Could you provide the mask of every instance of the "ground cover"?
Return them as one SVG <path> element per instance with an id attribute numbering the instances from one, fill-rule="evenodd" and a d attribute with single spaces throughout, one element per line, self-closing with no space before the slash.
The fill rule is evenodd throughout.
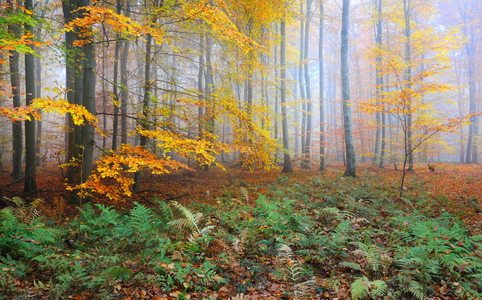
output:
<path id="1" fill-rule="evenodd" d="M 371 165 L 359 166 L 359 178 L 341 178 L 342 165 L 330 165 L 325 173 L 299 170 L 290 175 L 279 174 L 279 170 L 249 172 L 232 168 L 225 171 L 214 169 L 208 172 L 181 172 L 170 175 L 149 177 L 138 195 L 123 202 L 112 203 L 100 198 L 79 208 L 66 202 L 60 172 L 55 180 L 51 169 L 50 187 L 31 199 L 40 197 L 45 200 L 26 204 L 12 195 L 19 192 L 14 185 L 3 188 L 9 207 L 0 212 L 0 298 L 7 299 L 64 299 L 310 299 L 480 299 L 482 291 L 482 250 L 481 223 L 482 167 L 478 165 L 460 165 L 436 164 L 434 173 L 422 165 L 409 174 L 404 198 L 397 198 L 400 172 L 392 169 L 381 170 Z"/>

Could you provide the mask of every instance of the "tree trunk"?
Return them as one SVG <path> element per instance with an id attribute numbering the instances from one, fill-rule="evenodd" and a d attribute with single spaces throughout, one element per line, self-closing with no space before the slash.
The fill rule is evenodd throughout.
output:
<path id="1" fill-rule="evenodd" d="M 37 98 L 41 98 L 42 83 L 41 74 L 42 69 L 41 64 L 41 57 L 35 56 L 35 91 L 36 89 L 35 96 Z M 37 126 L 35 146 L 36 150 L 36 165 L 40 167 L 41 161 L 41 152 L 42 130 L 42 121 L 40 118 L 37 122 Z M 39 27 L 36 35 L 39 36 L 41 35 L 41 27 Z M 39 52 L 41 48 L 36 48 L 36 51 Z"/>
<path id="2" fill-rule="evenodd" d="M 303 152 L 302 168 L 309 169 L 310 167 L 310 151 L 312 131 L 312 103 L 311 86 L 311 82 L 309 72 L 308 55 L 309 57 L 309 39 L 311 16 L 311 8 L 312 0 L 308 0 L 307 3 L 306 15 L 307 17 L 305 25 L 304 52 L 305 52 L 304 57 L 305 64 L 304 67 L 304 71 L 306 90 L 307 103 L 306 104 L 306 131 L 305 146 Z"/>
<path id="3" fill-rule="evenodd" d="M 96 103 L 95 99 L 96 91 L 96 71 L 95 48 L 93 41 L 88 41 L 83 47 L 83 52 L 85 59 L 83 78 L 83 104 L 88 112 L 95 116 L 96 114 Z M 82 167 L 82 174 L 81 178 L 82 182 L 86 182 L 90 176 L 92 168 L 95 143 L 95 134 L 94 125 L 87 123 L 82 126 L 81 146 L 83 146 Z M 82 6 L 89 6 L 89 0 L 82 0 Z M 89 27 L 89 31 L 93 30 Z"/>
<path id="4" fill-rule="evenodd" d="M 212 65 L 211 50 L 212 43 L 210 33 L 206 33 L 206 62 L 205 85 L 205 96 L 207 108 L 207 112 L 208 118 L 206 124 L 206 130 L 213 134 L 214 132 L 214 109 L 213 94 L 213 84 Z M 249 70 L 248 91 L 248 116 L 251 121 L 252 115 L 251 111 L 252 107 L 253 95 L 253 87 L 252 70 Z M 204 171 L 209 171 L 209 165 L 205 163 L 204 167 Z"/>
<path id="5" fill-rule="evenodd" d="M 274 113 L 274 139 L 278 141 L 279 139 L 279 110 L 280 112 L 279 105 L 279 84 L 278 84 L 276 85 L 275 86 L 275 97 L 274 102 L 275 106 Z M 275 80 L 278 80 L 279 76 L 278 67 L 278 48 L 277 43 L 275 43 L 274 48 L 274 72 Z M 278 152 L 279 151 L 275 150 L 275 159 L 277 162 L 278 158 Z M 278 26 L 279 25 L 275 24 L 275 34 L 278 34 Z"/>
<path id="6" fill-rule="evenodd" d="M 148 114 L 150 98 L 151 88 L 150 72 L 152 60 L 151 51 L 152 35 L 148 33 L 146 44 L 145 63 L 144 86 L 144 94 L 142 102 L 142 117 L 140 121 L 140 124 L 143 130 L 148 130 Z M 139 192 L 140 179 L 141 171 L 137 171 L 134 177 L 134 181 L 133 192 L 135 193 Z M 144 148 L 147 144 L 147 137 L 144 135 L 140 135 L 140 146 Z"/>
<path id="7" fill-rule="evenodd" d="M 119 54 L 121 46 L 122 41 L 120 39 L 120 34 L 117 32 L 116 37 L 114 53 L 114 60 L 113 83 L 113 94 L 114 110 L 113 123 L 112 142 L 111 149 L 116 151 L 117 147 L 118 126 L 119 124 L 119 99 L 118 86 L 119 64 Z M 117 13 L 120 13 L 120 0 L 117 0 Z"/>
<path id="8" fill-rule="evenodd" d="M 323 53 L 324 31 L 324 0 L 320 0 L 320 16 L 319 39 L 319 100 L 320 128 L 320 171 L 325 171 L 325 119 L 324 96 L 324 66 Z"/>
<path id="9" fill-rule="evenodd" d="M 201 139 L 203 135 L 203 129 L 204 101 L 204 87 L 203 89 L 204 81 L 204 70 L 205 66 L 204 59 L 204 40 L 202 32 L 200 35 L 200 42 L 199 40 L 200 48 L 199 60 L 198 77 L 198 86 L 199 100 L 201 104 L 201 105 L 198 106 L 198 138 Z"/>
<path id="10" fill-rule="evenodd" d="M 341 43 L 341 67 L 342 89 L 343 108 L 344 124 L 344 129 L 346 161 L 346 170 L 343 176 L 356 177 L 356 163 L 354 147 L 352 135 L 352 122 L 351 111 L 348 66 L 348 40 L 349 18 L 349 8 L 350 0 L 343 0 L 342 20 Z"/>
<path id="11" fill-rule="evenodd" d="M 83 84 L 84 62 L 83 58 L 74 46 L 74 41 L 78 38 L 78 31 L 76 28 L 75 32 L 70 31 L 65 33 L 65 43 L 66 51 L 65 55 L 66 71 L 66 76 L 67 98 L 68 102 L 72 104 L 83 105 Z M 79 177 L 80 173 L 81 149 L 81 127 L 74 125 L 72 118 L 69 114 L 67 117 L 68 123 L 68 129 L 67 133 L 68 137 L 67 154 L 68 169 L 66 175 L 68 182 L 73 183 L 80 181 Z M 68 23 L 74 20 L 77 16 L 79 12 L 73 12 L 78 8 L 79 2 L 71 0 L 62 0 L 62 6 L 64 17 L 64 23 Z"/>
<path id="12" fill-rule="evenodd" d="M 26 193 L 30 193 L 36 190 L 36 145 L 35 124 L 36 120 L 33 118 L 30 120 L 25 120 L 25 142 L 26 150 L 25 154 L 26 158 L 25 173 L 25 183 L 24 190 Z M 36 87 L 35 82 L 35 55 L 28 53 L 25 56 L 25 81 L 26 101 L 26 105 L 29 106 L 35 98 Z M 25 0 L 25 9 L 31 11 L 33 10 L 33 0 Z M 25 28 L 26 32 L 33 33 L 33 28 L 31 25 L 25 24 Z"/>
<path id="13" fill-rule="evenodd" d="M 22 165 L 23 136 L 22 123 L 18 121 L 12 123 L 13 151 L 13 162 L 12 160 L 13 167 L 12 176 L 14 182 L 21 180 L 22 176 L 23 176 Z M 9 58 L 10 78 L 13 95 L 13 107 L 16 108 L 21 106 L 21 100 L 20 96 L 21 92 L 20 87 L 19 60 L 19 53 L 13 50 L 9 50 Z M 20 31 L 18 25 L 12 25 L 8 25 L 8 29 L 9 33 L 13 36 L 20 37 Z M 13 7 L 12 0 L 7 3 Z"/>
<path id="14" fill-rule="evenodd" d="M 376 133 L 375 148 L 373 160 L 374 164 L 378 164 L 381 156 L 382 122 L 382 113 L 378 111 L 376 113 Z M 374 3 L 377 9 L 376 16 L 377 23 L 376 24 L 376 30 L 375 34 L 376 44 L 377 51 L 381 51 L 382 41 L 382 19 L 381 15 L 382 11 L 382 0 L 375 0 Z M 377 53 L 376 60 L 376 98 L 377 104 L 380 104 L 382 95 L 382 75 L 380 70 L 382 61 L 380 52 Z"/>
<path id="15" fill-rule="evenodd" d="M 304 65 L 303 60 L 304 62 L 304 52 L 305 54 L 304 47 L 305 46 L 304 39 L 304 33 L 305 25 L 304 27 L 303 1 L 300 1 L 300 14 L 301 18 L 300 25 L 300 51 L 299 62 L 298 75 L 299 83 L 301 98 L 301 116 L 302 120 L 301 125 L 301 150 L 303 153 L 305 146 L 305 132 L 306 122 L 305 101 L 306 97 L 305 92 L 303 69 Z"/>
<path id="16" fill-rule="evenodd" d="M 300 138 L 299 125 L 298 127 L 300 115 L 299 112 L 299 105 L 296 105 L 294 109 L 294 135 L 295 139 L 294 152 L 294 158 L 298 157 L 299 150 L 300 146 Z M 296 68 L 292 68 L 292 77 L 294 81 L 294 82 L 298 82 L 297 72 Z M 294 85 L 293 95 L 295 99 L 298 99 L 298 84 Z"/>
<path id="17" fill-rule="evenodd" d="M 411 89 L 412 72 L 411 51 L 411 30 L 410 21 L 411 9 L 410 5 L 412 0 L 404 0 L 404 6 L 405 28 L 405 62 L 407 66 L 405 77 L 406 83 L 406 89 L 410 91 Z M 408 157 L 408 171 L 414 171 L 413 153 L 412 144 L 412 120 L 413 116 L 411 112 L 411 98 L 409 97 L 406 104 L 407 110 L 409 111 L 404 118 L 406 118 L 405 139 L 405 153 Z"/>
<path id="18" fill-rule="evenodd" d="M 285 56 L 286 50 L 286 37 L 285 22 L 283 19 L 281 22 L 281 37 L 280 56 L 281 78 L 281 103 L 282 125 L 283 137 L 284 159 L 282 173 L 289 173 L 293 172 L 289 151 L 289 141 L 288 122 L 287 118 L 286 95 L 286 60 Z"/>
<path id="19" fill-rule="evenodd" d="M 475 114 L 477 110 L 476 103 L 476 90 L 475 73 L 476 65 L 474 38 L 473 30 L 473 26 L 470 24 L 465 26 L 466 35 L 469 39 L 466 44 L 466 52 L 468 67 L 469 95 L 469 114 Z M 468 136 L 468 141 L 466 151 L 466 163 L 477 163 L 476 158 L 477 160 L 475 137 L 476 133 L 477 117 L 473 115 L 470 119 L 469 131 Z"/>
<path id="20" fill-rule="evenodd" d="M 127 144 L 127 104 L 129 96 L 129 91 L 127 85 L 128 85 L 127 68 L 129 53 L 130 44 L 129 40 L 125 40 L 123 44 L 123 49 L 122 49 L 120 66 L 121 84 L 120 102 L 121 108 L 120 106 L 121 112 L 121 144 Z M 126 16 L 129 17 L 130 15 L 130 1 L 127 1 L 127 9 Z"/>

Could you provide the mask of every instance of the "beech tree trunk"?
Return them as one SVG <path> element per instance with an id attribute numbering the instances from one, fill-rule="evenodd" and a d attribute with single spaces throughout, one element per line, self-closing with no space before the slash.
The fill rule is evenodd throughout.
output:
<path id="1" fill-rule="evenodd" d="M 320 15 L 319 38 L 319 100 L 320 128 L 320 171 L 325 171 L 325 118 L 324 95 L 324 66 L 323 53 L 324 31 L 324 0 L 320 0 Z"/>
<path id="2" fill-rule="evenodd" d="M 302 118 L 301 127 L 301 150 L 303 153 L 305 146 L 305 138 L 306 116 L 306 112 L 305 101 L 306 99 L 304 81 L 304 74 L 303 70 L 304 66 L 304 53 L 305 55 L 304 46 L 305 46 L 304 41 L 304 33 L 305 25 L 304 27 L 303 1 L 300 1 L 300 14 L 301 18 L 300 25 L 300 51 L 299 62 L 298 75 L 299 83 L 301 98 L 301 120 Z"/>
<path id="3" fill-rule="evenodd" d="M 25 120 L 25 143 L 26 149 L 25 154 L 26 158 L 25 171 L 25 181 L 24 190 L 26 193 L 30 193 L 36 190 L 36 167 L 37 163 L 36 158 L 36 143 L 35 124 L 36 120 L 33 118 L 30 120 Z M 36 86 L 35 83 L 35 56 L 28 52 L 25 56 L 25 81 L 26 103 L 27 106 L 31 104 L 33 99 L 35 99 Z M 33 10 L 33 0 L 25 0 L 25 9 L 31 11 Z M 33 28 L 31 25 L 25 24 L 25 30 L 29 33 L 33 33 Z"/>
<path id="4" fill-rule="evenodd" d="M 465 26 L 464 27 L 465 34 L 469 39 L 465 45 L 468 68 L 469 94 L 469 113 L 472 114 L 476 113 L 477 109 L 476 100 L 476 81 L 475 77 L 476 61 L 475 53 L 474 34 L 474 29 L 468 18 L 465 14 L 464 19 Z M 477 149 L 475 140 L 477 123 L 478 119 L 476 116 L 471 116 L 470 121 L 467 146 L 466 151 L 466 156 L 465 163 L 477 163 L 478 158 L 477 155 Z M 469 8 L 466 6 L 466 14 Z"/>
<path id="5" fill-rule="evenodd" d="M 376 114 L 376 132 L 375 149 L 373 159 L 374 164 L 378 164 L 381 159 L 381 150 L 382 128 L 382 113 L 377 111 Z M 374 5 L 376 9 L 376 19 L 377 21 L 375 34 L 376 46 L 379 52 L 381 50 L 382 40 L 382 21 L 381 16 L 382 0 L 375 0 Z M 376 100 L 378 105 L 381 101 L 382 93 L 381 89 L 382 81 L 382 75 L 380 70 L 382 61 L 380 52 L 378 53 L 376 59 Z"/>
<path id="6" fill-rule="evenodd" d="M 306 15 L 305 32 L 304 44 L 305 42 L 304 51 L 304 70 L 306 93 L 306 115 L 305 146 L 303 149 L 303 158 L 301 167 L 306 169 L 310 169 L 310 151 L 312 132 L 312 106 L 311 83 L 309 69 L 308 59 L 309 53 L 309 39 L 311 16 L 311 8 L 312 0 L 307 0 Z"/>
<path id="7" fill-rule="evenodd" d="M 411 88 L 412 73 L 411 50 L 411 28 L 410 24 L 411 10 L 411 0 L 404 0 L 403 4 L 404 4 L 405 31 L 405 62 L 407 66 L 405 77 L 407 84 L 406 89 L 410 90 Z M 405 120 L 405 128 L 404 132 L 405 138 L 405 155 L 408 156 L 408 167 L 407 171 L 414 171 L 413 153 L 412 144 L 412 120 L 413 116 L 411 112 L 411 99 L 409 98 L 406 104 L 407 109 L 409 112 L 404 116 Z"/>
<path id="8" fill-rule="evenodd" d="M 289 151 L 289 138 L 287 114 L 286 99 L 286 60 L 285 56 L 286 50 L 286 25 L 284 19 L 281 22 L 281 29 L 280 27 L 281 35 L 280 57 L 281 77 L 281 105 L 282 123 L 283 139 L 284 157 L 282 173 L 289 173 L 293 172 Z"/>
<path id="9" fill-rule="evenodd" d="M 148 114 L 150 98 L 151 88 L 152 83 L 150 79 L 151 67 L 152 62 L 151 51 L 152 35 L 148 34 L 147 36 L 145 58 L 145 63 L 144 86 L 144 94 L 142 102 L 142 117 L 140 121 L 140 125 L 144 131 L 149 128 L 148 123 Z M 139 192 L 140 178 L 141 172 L 137 171 L 134 176 L 134 180 L 133 191 L 135 193 Z M 147 144 L 147 137 L 144 135 L 140 135 L 140 146 L 144 148 Z"/>
<path id="10" fill-rule="evenodd" d="M 85 61 L 83 77 L 83 87 L 84 91 L 83 96 L 83 104 L 88 112 L 95 116 L 96 114 L 96 103 L 95 99 L 96 89 L 96 70 L 95 47 L 93 42 L 87 42 L 83 47 L 83 54 L 85 58 Z M 94 150 L 95 146 L 95 133 L 94 126 L 91 124 L 87 123 L 82 126 L 82 132 L 81 143 L 83 147 L 82 166 L 82 174 L 81 178 L 82 182 L 86 182 L 90 176 L 92 168 Z M 82 0 L 82 6 L 89 6 L 89 0 Z M 93 30 L 89 27 L 89 31 Z"/>
<path id="11" fill-rule="evenodd" d="M 280 112 L 279 105 L 279 89 L 280 87 L 278 83 L 275 87 L 275 92 L 274 105 L 275 103 L 274 112 L 274 138 L 275 140 L 279 140 L 279 110 Z M 276 43 L 274 46 L 274 75 L 276 79 L 279 78 L 278 61 L 278 47 Z M 275 30 L 275 34 L 278 34 L 278 26 L 279 25 L 275 24 L 274 29 Z M 278 160 L 278 152 L 276 149 L 275 154 L 275 160 Z"/>
<path id="12" fill-rule="evenodd" d="M 116 37 L 114 53 L 114 60 L 113 83 L 113 90 L 114 110 L 113 123 L 112 142 L 111 149 L 116 151 L 117 147 L 117 142 L 119 119 L 118 114 L 119 116 L 119 105 L 118 107 L 119 99 L 118 86 L 119 64 L 119 54 L 121 46 L 122 41 L 120 39 L 120 34 L 117 32 Z M 120 0 L 117 0 L 117 13 L 120 14 Z"/>
<path id="13" fill-rule="evenodd" d="M 343 176 L 356 177 L 356 161 L 352 133 L 352 123 L 350 97 L 349 79 L 348 68 L 348 40 L 349 18 L 349 10 L 350 0 L 343 0 L 342 20 L 341 41 L 341 67 L 342 89 L 343 110 L 344 122 L 345 151 L 346 163 L 346 170 Z"/>
<path id="14" fill-rule="evenodd" d="M 129 96 L 129 91 L 127 85 L 128 85 L 127 68 L 129 54 L 130 44 L 129 40 L 125 40 L 123 44 L 120 67 L 121 81 L 120 105 L 121 113 L 121 144 L 127 144 L 127 114 L 128 110 L 127 104 Z M 126 16 L 129 17 L 130 15 L 130 7 L 131 9 L 130 1 L 127 1 L 127 7 Z"/>
<path id="15" fill-rule="evenodd" d="M 23 174 L 22 165 L 23 135 L 22 123 L 17 121 L 18 122 L 12 122 L 13 154 L 12 163 L 13 167 L 12 174 L 12 178 L 14 182 L 21 180 Z M 13 50 L 9 50 L 9 63 L 10 79 L 13 95 L 13 107 L 16 108 L 21 106 L 21 98 L 19 66 L 19 53 Z M 18 25 L 10 24 L 8 26 L 8 30 L 11 35 L 19 37 L 20 33 Z M 12 1 L 7 1 L 8 4 L 13 7 Z"/>

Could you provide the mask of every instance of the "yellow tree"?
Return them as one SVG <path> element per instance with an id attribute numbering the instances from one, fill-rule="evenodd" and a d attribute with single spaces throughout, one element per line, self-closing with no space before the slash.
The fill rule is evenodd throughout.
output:
<path id="1" fill-rule="evenodd" d="M 198 89 L 175 94 L 176 100 L 172 107 L 164 106 L 147 107 L 147 99 L 154 99 L 155 86 L 154 81 L 148 78 L 145 82 L 149 88 L 144 94 L 142 112 L 138 117 L 141 121 L 136 130 L 144 141 L 148 140 L 156 145 L 157 154 L 149 150 L 144 144 L 140 146 L 123 145 L 116 151 L 110 151 L 98 161 L 96 170 L 89 180 L 69 188 L 81 191 L 81 196 L 86 196 L 91 191 L 103 194 L 114 200 L 120 200 L 123 195 L 131 196 L 131 188 L 135 181 L 132 177 L 133 172 L 139 174 L 142 169 L 149 168 L 156 174 L 167 173 L 180 168 L 189 168 L 186 164 L 173 160 L 172 153 L 196 161 L 201 165 L 217 164 L 215 159 L 221 152 L 240 151 L 245 154 L 243 164 L 250 167 L 270 167 L 274 162 L 271 154 L 277 145 L 269 136 L 269 132 L 261 125 L 269 122 L 261 105 L 257 103 L 247 103 L 241 108 L 233 93 L 230 82 L 236 74 L 232 73 L 223 80 L 221 78 L 214 89 L 214 84 L 209 84 L 209 98 L 205 101 L 200 101 Z M 242 62 L 249 62 L 256 66 L 258 65 L 256 54 L 263 51 L 263 47 L 235 24 L 241 18 L 235 9 L 237 4 L 214 0 L 209 3 L 205 1 L 179 1 L 175 4 L 161 2 L 151 14 L 175 24 L 177 29 L 183 29 L 198 34 L 209 32 L 220 47 L 215 47 L 229 58 L 238 55 Z M 75 19 L 65 27 L 69 31 L 77 29 L 84 33 L 83 28 L 95 28 L 89 38 L 94 39 L 101 35 L 96 30 L 107 28 L 112 32 L 125 39 L 141 38 L 158 45 L 167 44 L 174 50 L 173 55 L 180 55 L 181 50 L 175 46 L 176 36 L 171 34 L 151 18 L 140 22 L 103 7 L 84 7 L 83 17 Z M 205 118 L 212 122 L 220 122 L 225 120 L 233 126 L 233 140 L 229 142 L 220 142 L 217 133 L 211 130 L 204 130 L 201 136 L 193 138 L 186 132 L 199 118 L 198 107 L 203 107 L 207 112 Z M 252 25 L 255 30 L 259 25 L 256 21 Z M 262 15 L 255 20 L 262 20 Z M 146 57 L 151 62 L 153 57 Z M 214 61 L 212 67 L 217 67 Z M 117 183 L 112 186 L 112 180 Z"/>
<path id="2" fill-rule="evenodd" d="M 408 164 L 409 170 L 413 168 L 413 153 L 422 144 L 440 131 L 454 131 L 468 123 L 469 116 L 462 117 L 457 119 L 444 116 L 437 111 L 437 104 L 448 97 L 457 88 L 440 80 L 440 75 L 450 68 L 449 52 L 461 46 L 463 42 L 458 31 L 454 30 L 439 32 L 436 27 L 425 26 L 420 22 L 414 22 L 415 17 L 419 21 L 425 18 L 425 14 L 432 14 L 436 12 L 432 2 L 423 0 L 404 0 L 403 10 L 394 5 L 391 16 L 395 24 L 399 25 L 398 43 L 392 43 L 390 48 L 379 46 L 373 50 L 372 56 L 378 58 L 377 68 L 381 76 L 389 75 L 391 79 L 390 83 L 377 87 L 384 90 L 381 99 L 370 100 L 361 107 L 364 111 L 373 112 L 380 112 L 392 114 L 398 121 L 402 129 L 404 149 L 403 154 L 403 173 L 400 188 L 400 196 L 402 196 L 405 176 Z"/>

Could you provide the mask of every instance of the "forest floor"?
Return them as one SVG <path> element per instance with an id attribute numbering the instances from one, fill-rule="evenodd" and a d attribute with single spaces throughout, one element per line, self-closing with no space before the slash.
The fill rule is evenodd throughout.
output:
<path id="1" fill-rule="evenodd" d="M 424 165 L 417 166 L 416 171 L 407 174 L 403 198 L 398 197 L 401 173 L 391 165 L 383 170 L 369 163 L 358 165 L 357 178 L 342 178 L 343 165 L 331 163 L 324 172 L 296 169 L 293 174 L 281 174 L 279 169 L 248 171 L 235 168 L 224 170 L 212 168 L 208 171 L 180 171 L 167 175 L 143 175 L 139 194 L 122 202 L 113 203 L 96 196 L 94 203 L 82 206 L 68 203 L 61 170 L 51 164 L 38 168 L 38 195 L 22 195 L 22 184 L 8 185 L 10 178 L 6 172 L 0 174 L 1 197 L 43 198 L 33 209 L 28 206 L 10 209 L 15 222 L 3 211 L 0 219 L 4 228 L 0 230 L 0 299 L 21 298 L 47 299 L 56 298 L 87 299 L 284 299 L 363 299 L 370 296 L 381 299 L 482 299 L 482 188 L 482 165 L 436 163 L 434 173 Z"/>

